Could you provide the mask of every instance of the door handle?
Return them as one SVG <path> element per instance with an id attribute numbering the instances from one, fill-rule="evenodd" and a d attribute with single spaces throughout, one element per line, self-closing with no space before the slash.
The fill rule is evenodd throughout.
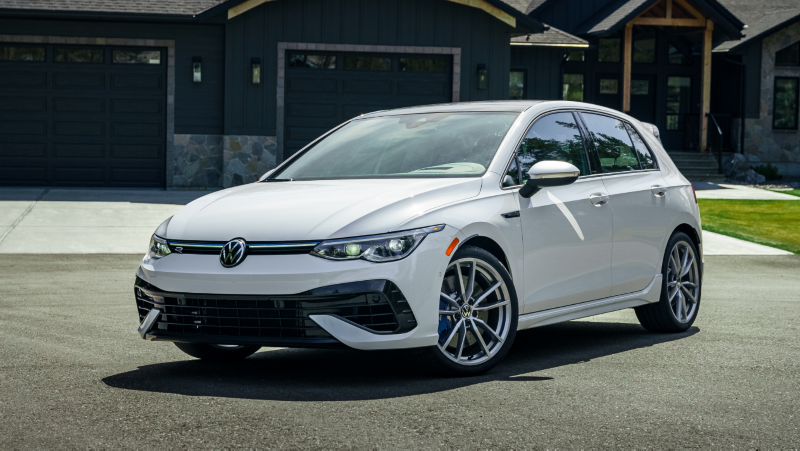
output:
<path id="1" fill-rule="evenodd" d="M 589 199 L 593 205 L 597 207 L 601 207 L 607 204 L 609 199 L 608 195 L 604 193 L 595 193 L 590 195 Z"/>
<path id="2" fill-rule="evenodd" d="M 654 185 L 652 186 L 651 187 L 651 191 L 655 197 L 664 197 L 667 191 L 667 187 L 662 186 L 658 185 Z"/>

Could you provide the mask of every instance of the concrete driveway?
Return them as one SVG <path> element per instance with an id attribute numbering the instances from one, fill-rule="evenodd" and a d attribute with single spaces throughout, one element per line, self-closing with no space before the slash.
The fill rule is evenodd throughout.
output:
<path id="1" fill-rule="evenodd" d="M 185 204 L 208 193 L 204 191 L 115 190 L 81 189 L 23 189 L 5 188 L 0 190 L 0 253 L 96 253 L 143 254 L 156 227 L 167 218 L 173 215 Z"/>

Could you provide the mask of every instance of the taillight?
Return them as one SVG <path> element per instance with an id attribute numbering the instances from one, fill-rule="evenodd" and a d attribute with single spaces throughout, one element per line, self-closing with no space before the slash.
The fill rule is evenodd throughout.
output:
<path id="1" fill-rule="evenodd" d="M 694 184 L 690 184 L 692 188 L 693 194 L 695 201 L 696 205 L 698 203 L 695 189 L 693 185 Z"/>

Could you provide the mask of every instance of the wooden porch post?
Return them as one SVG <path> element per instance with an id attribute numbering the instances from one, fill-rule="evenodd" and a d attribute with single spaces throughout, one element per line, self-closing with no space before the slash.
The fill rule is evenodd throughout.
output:
<path id="1" fill-rule="evenodd" d="M 707 115 L 710 111 L 711 67 L 712 39 L 712 35 L 714 23 L 710 20 L 706 20 L 706 28 L 704 32 L 703 47 L 703 56 L 701 95 L 702 97 L 701 103 L 700 126 L 700 152 L 707 152 L 707 139 L 708 119 Z"/>
<path id="2" fill-rule="evenodd" d="M 630 112 L 631 71 L 632 61 L 632 24 L 628 23 L 625 28 L 624 41 L 623 80 L 623 99 L 622 112 Z"/>

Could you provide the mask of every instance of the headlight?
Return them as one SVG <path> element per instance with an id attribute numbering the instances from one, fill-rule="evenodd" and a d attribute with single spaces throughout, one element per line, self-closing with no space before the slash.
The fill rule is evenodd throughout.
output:
<path id="1" fill-rule="evenodd" d="M 321 243 L 314 248 L 311 254 L 324 258 L 334 260 L 346 260 L 363 259 L 374 262 L 385 262 L 399 260 L 409 255 L 421 242 L 429 234 L 444 230 L 444 225 L 424 228 L 374 236 L 326 241 Z"/>
<path id="2" fill-rule="evenodd" d="M 167 228 L 172 216 L 159 225 L 159 226 L 151 238 L 148 250 L 148 257 L 152 259 L 158 259 L 170 254 L 171 252 L 166 240 L 162 237 L 166 236 Z"/>

